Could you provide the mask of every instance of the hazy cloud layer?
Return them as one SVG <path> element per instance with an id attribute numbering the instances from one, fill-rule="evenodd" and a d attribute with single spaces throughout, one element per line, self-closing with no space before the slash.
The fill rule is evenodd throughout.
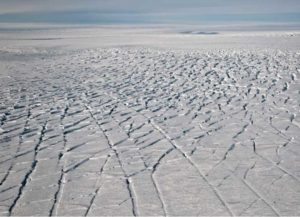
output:
<path id="1" fill-rule="evenodd" d="M 187 19 L 185 21 L 191 21 L 196 18 L 199 19 L 202 17 L 209 19 L 231 19 L 244 20 L 251 19 L 255 21 L 260 17 L 262 21 L 267 20 L 282 21 L 286 20 L 296 22 L 300 21 L 300 0 L 253 0 L 249 1 L 243 0 L 8 0 L 0 0 L 0 22 L 26 20 L 35 22 L 40 17 L 43 22 L 48 20 L 63 21 L 67 18 L 71 20 L 87 20 L 91 19 L 96 21 L 100 18 L 110 20 L 110 17 L 113 17 L 112 22 L 117 21 L 122 21 L 123 18 L 130 17 L 131 22 L 145 19 L 144 22 L 165 22 Z"/>

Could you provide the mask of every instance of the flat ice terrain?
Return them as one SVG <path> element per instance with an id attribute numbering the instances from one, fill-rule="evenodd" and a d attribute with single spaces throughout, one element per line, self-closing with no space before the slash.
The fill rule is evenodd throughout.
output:
<path id="1" fill-rule="evenodd" d="M 248 216 L 300 216 L 300 32 L 254 32 L 193 35 L 159 31 L 152 34 L 150 30 L 74 29 L 73 30 L 9 31 L 0 31 L 0 215 L 87 215 L 108 215 L 135 216 L 139 215 Z"/>

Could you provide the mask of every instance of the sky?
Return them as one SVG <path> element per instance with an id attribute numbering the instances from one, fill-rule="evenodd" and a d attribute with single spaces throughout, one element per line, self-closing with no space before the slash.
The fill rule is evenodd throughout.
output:
<path id="1" fill-rule="evenodd" d="M 300 0 L 0 0 L 0 23 L 14 22 L 43 23 L 98 24 L 110 24 L 114 23 L 119 24 L 126 23 L 139 24 L 137 23 L 162 24 L 172 24 L 176 23 L 185 24 L 210 23 L 241 23 L 245 22 L 278 23 L 300 23 Z"/>

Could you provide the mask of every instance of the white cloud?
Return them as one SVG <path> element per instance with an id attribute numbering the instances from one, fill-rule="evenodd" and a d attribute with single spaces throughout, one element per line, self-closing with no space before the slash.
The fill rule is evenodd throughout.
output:
<path id="1" fill-rule="evenodd" d="M 300 11 L 300 0 L 250 0 L 252 1 L 244 0 L 0 0 L 0 13 L 20 12 L 39 11 L 53 11 L 76 10 L 97 10 L 101 12 L 106 11 L 108 12 L 113 11 L 120 11 L 124 12 L 129 11 L 147 12 L 174 11 L 179 11 L 197 10 L 200 12 L 215 12 L 217 13 L 222 12 L 235 13 L 240 12 L 257 13 L 296 12 Z"/>

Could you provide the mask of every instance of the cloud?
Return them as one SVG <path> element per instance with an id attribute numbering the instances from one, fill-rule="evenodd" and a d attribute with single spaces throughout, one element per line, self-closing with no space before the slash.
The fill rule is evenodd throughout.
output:
<path id="1" fill-rule="evenodd" d="M 38 21 L 38 17 L 42 20 L 46 21 L 48 19 L 56 20 L 55 16 L 65 17 L 69 19 L 79 20 L 84 16 L 88 21 L 92 16 L 96 21 L 95 17 L 102 18 L 114 17 L 114 20 L 122 19 L 122 16 L 129 19 L 140 18 L 154 20 L 156 15 L 159 18 L 167 20 L 174 19 L 181 17 L 185 18 L 199 16 L 213 17 L 214 15 L 218 17 L 223 16 L 229 16 L 238 18 L 239 14 L 243 16 L 259 14 L 270 14 L 270 16 L 276 18 L 275 14 L 282 16 L 285 14 L 295 14 L 300 12 L 300 0 L 253 0 L 249 1 L 243 0 L 8 0 L 0 0 L 0 21 L 17 20 L 21 17 L 26 20 L 31 17 Z M 300 19 L 298 15 L 294 15 L 293 20 Z M 75 16 L 77 12 L 78 17 Z"/>
<path id="2" fill-rule="evenodd" d="M 188 10 L 198 10 L 201 12 L 215 12 L 226 11 L 231 13 L 242 12 L 256 13 L 275 12 L 279 13 L 294 12 L 300 12 L 300 0 L 253 0 L 249 1 L 243 0 L 8 0 L 10 1 L 2 0 L 0 3 L 0 13 L 21 12 L 27 12 L 31 11 L 35 12 L 50 11 L 86 10 L 97 10 L 102 12 L 109 11 L 122 12 L 129 11 L 148 12 L 179 11 L 177 12 Z"/>

